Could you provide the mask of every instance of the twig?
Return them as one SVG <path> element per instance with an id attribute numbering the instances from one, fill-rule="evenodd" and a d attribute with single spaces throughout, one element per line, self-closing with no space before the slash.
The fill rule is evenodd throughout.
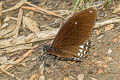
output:
<path id="1" fill-rule="evenodd" d="M 0 33 L 0 38 L 11 38 L 9 37 L 13 36 L 13 32 L 16 27 L 16 25 L 10 24 L 12 25 L 5 24 L 5 27 L 3 23 L 2 28 L 3 28 Z M 4 41 L 3 39 L 2 41 Z M 7 26 L 7 27 L 6 28 L 6 26 Z M 1 44 L 1 46 L 2 46 L 2 45 Z"/>
<path id="2" fill-rule="evenodd" d="M 15 61 L 16 63 L 20 63 L 22 61 L 31 54 L 33 54 L 31 53 L 35 51 L 34 50 L 30 50 L 26 53 L 20 58 Z M 7 71 L 6 70 L 8 69 L 14 66 L 15 65 L 9 64 L 11 65 L 8 65 L 1 70 Z"/>
<path id="3" fill-rule="evenodd" d="M 103 22 L 97 23 L 95 23 L 97 24 L 93 27 L 96 28 L 106 25 L 114 23 L 120 23 L 120 18 L 114 18 L 107 20 Z"/>
<path id="4" fill-rule="evenodd" d="M 0 70 L 13 78 L 15 78 L 17 80 L 22 80 L 18 78 L 15 76 L 15 75 L 8 72 L 2 69 Z"/>
<path id="5" fill-rule="evenodd" d="M 81 0 L 76 0 L 76 2 L 74 6 L 73 11 L 75 11 L 80 1 Z"/>
<path id="6" fill-rule="evenodd" d="M 53 29 L 44 31 L 42 31 L 37 35 L 36 35 L 32 33 L 27 36 L 23 35 L 18 37 L 14 39 L 10 39 L 0 40 L 0 46 L 1 44 L 0 48 L 5 48 L 6 47 L 18 45 L 23 44 L 34 42 L 39 41 L 46 40 L 54 38 L 59 29 L 58 27 L 57 29 Z M 34 37 L 31 39 L 30 40 L 29 36 L 40 36 L 38 37 Z"/>
<path id="7" fill-rule="evenodd" d="M 2 11 L 2 2 L 0 2 L 0 32 L 2 28 L 2 27 L 1 23 L 2 25 L 1 21 Z"/>
<path id="8" fill-rule="evenodd" d="M 23 12 L 22 7 L 19 11 L 18 15 L 17 24 L 16 29 L 15 27 L 14 34 L 15 34 L 14 37 L 17 37 L 18 35 L 19 30 L 22 20 Z"/>
<path id="9" fill-rule="evenodd" d="M 18 18 L 12 17 L 9 18 L 16 21 L 18 20 Z"/>
<path id="10" fill-rule="evenodd" d="M 26 1 L 27 0 L 22 0 L 14 6 L 8 9 L 2 11 L 2 13 L 4 13 L 10 11 L 15 10 L 21 7 Z"/>
<path id="11" fill-rule="evenodd" d="M 25 6 L 21 6 L 21 8 L 34 11 L 37 12 L 38 12 L 38 9 L 37 9 L 33 7 Z"/>
<path id="12" fill-rule="evenodd" d="M 28 2 L 24 2 L 27 4 L 37 9 L 47 13 L 48 14 L 56 16 L 62 18 L 62 17 L 53 12 L 47 10 L 37 6 L 32 4 Z"/>
<path id="13" fill-rule="evenodd" d="M 33 49 L 32 45 L 28 44 L 22 44 L 24 45 L 20 45 L 8 47 L 0 49 L 0 54 L 3 53 L 13 53 L 11 52 L 15 53 L 13 52 L 20 50 L 18 51 L 22 50 L 20 51 L 24 50 Z"/>

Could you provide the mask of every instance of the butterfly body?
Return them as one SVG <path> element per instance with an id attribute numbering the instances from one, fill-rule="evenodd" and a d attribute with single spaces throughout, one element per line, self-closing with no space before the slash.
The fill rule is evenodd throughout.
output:
<path id="1" fill-rule="evenodd" d="M 44 51 L 47 52 L 48 52 L 56 56 L 68 58 L 77 57 L 77 58 L 84 57 L 85 57 L 86 54 L 88 54 L 90 44 L 88 40 L 91 35 L 93 28 L 93 27 L 95 23 L 97 14 L 97 10 L 93 8 L 89 8 L 89 9 L 84 10 L 80 12 L 78 12 L 72 15 L 72 17 L 70 17 L 62 26 L 61 24 L 61 28 L 55 38 L 53 42 L 50 46 L 44 46 Z"/>

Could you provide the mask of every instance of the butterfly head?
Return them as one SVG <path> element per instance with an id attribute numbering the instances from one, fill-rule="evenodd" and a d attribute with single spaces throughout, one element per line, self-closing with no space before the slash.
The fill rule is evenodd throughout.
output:
<path id="1" fill-rule="evenodd" d="M 52 46 L 48 45 L 44 45 L 43 47 L 43 51 L 46 52 L 48 52 L 54 49 Z"/>
<path id="2" fill-rule="evenodd" d="M 45 52 L 49 52 L 48 51 L 50 48 L 50 46 L 46 45 L 43 46 L 43 51 Z"/>

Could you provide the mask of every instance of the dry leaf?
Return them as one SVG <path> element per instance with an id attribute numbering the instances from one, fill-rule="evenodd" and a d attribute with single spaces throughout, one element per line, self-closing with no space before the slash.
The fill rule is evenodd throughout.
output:
<path id="1" fill-rule="evenodd" d="M 20 63 L 22 61 L 31 54 L 33 54 L 31 53 L 35 51 L 34 50 L 30 50 L 26 53 L 20 58 L 15 61 L 16 63 Z M 4 69 L 1 69 L 5 71 L 10 68 L 14 66 L 14 65 L 11 64 L 6 66 L 5 65 Z"/>
<path id="2" fill-rule="evenodd" d="M 2 25 L 2 29 L 8 26 L 8 23 L 3 23 Z"/>
<path id="3" fill-rule="evenodd" d="M 12 39 L 3 39 L 3 40 L 0 40 L 0 44 L 1 45 L 0 48 L 10 47 L 9 46 L 15 46 L 15 45 L 25 44 L 26 43 L 26 41 L 30 41 L 30 42 L 36 42 L 36 41 L 40 41 L 40 40 L 48 40 L 48 39 L 53 39 L 55 37 L 56 34 L 59 31 L 59 28 L 56 29 L 51 29 L 51 30 L 41 31 L 39 35 L 40 37 L 39 38 L 38 37 L 35 37 L 34 39 L 33 36 L 37 36 L 35 34 L 33 35 L 33 33 L 30 34 L 28 34 L 28 36 L 25 36 L 25 35 L 20 36 L 16 38 L 13 41 Z M 32 35 L 31 37 L 28 37 L 29 35 Z M 33 39 L 32 38 L 33 38 Z M 32 39 L 32 40 L 31 40 Z M 29 43 L 29 42 L 28 42 Z"/>
<path id="4" fill-rule="evenodd" d="M 112 40 L 114 43 L 118 43 L 119 39 L 119 36 L 115 36 Z"/>
<path id="5" fill-rule="evenodd" d="M 96 74 L 100 74 L 104 72 L 103 71 L 101 68 L 99 68 Z"/>
<path id="6" fill-rule="evenodd" d="M 116 6 L 114 10 L 113 13 L 117 13 L 120 12 L 120 3 L 117 5 Z"/>
<path id="7" fill-rule="evenodd" d="M 12 60 L 6 59 L 8 58 L 3 56 L 1 57 L 0 58 L 0 62 L 1 66 L 3 63 L 4 65 L 7 64 L 16 64 L 16 62 Z"/>
<path id="8" fill-rule="evenodd" d="M 64 69 L 68 69 L 69 67 L 69 65 L 64 65 Z"/>
<path id="9" fill-rule="evenodd" d="M 31 80 L 39 80 L 39 74 L 36 73 L 32 75 L 30 79 Z"/>
<path id="10" fill-rule="evenodd" d="M 105 27 L 105 31 L 108 31 L 114 28 L 114 24 L 110 24 L 106 26 Z"/>
<path id="11" fill-rule="evenodd" d="M 37 35 L 41 32 L 40 31 L 38 27 L 37 28 L 37 23 L 33 20 L 30 18 L 24 16 L 23 19 L 23 24 L 30 30 Z"/>
<path id="12" fill-rule="evenodd" d="M 27 40 L 24 40 L 28 43 L 29 42 L 34 38 L 35 38 L 35 35 L 32 33 L 27 36 L 26 37 Z"/>
<path id="13" fill-rule="evenodd" d="M 4 38 L 13 36 L 12 30 L 13 31 L 15 29 L 16 25 L 12 24 L 9 26 L 8 26 L 1 30 L 0 34 L 0 38 Z"/>
<path id="14" fill-rule="evenodd" d="M 100 34 L 102 30 L 100 29 L 101 30 L 96 30 L 96 35 L 100 35 Z"/>
<path id="15" fill-rule="evenodd" d="M 4 22 L 6 22 L 10 20 L 10 16 L 6 16 L 3 21 Z"/>
<path id="16" fill-rule="evenodd" d="M 107 64 L 103 64 L 104 69 L 105 68 L 108 68 L 108 65 Z"/>
<path id="17" fill-rule="evenodd" d="M 25 16 L 32 18 L 34 17 L 34 12 L 33 11 L 29 11 Z"/>

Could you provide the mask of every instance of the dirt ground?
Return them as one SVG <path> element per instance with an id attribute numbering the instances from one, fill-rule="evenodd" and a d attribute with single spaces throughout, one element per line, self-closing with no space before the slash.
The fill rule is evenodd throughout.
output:
<path id="1" fill-rule="evenodd" d="M 94 28 L 92 36 L 90 38 L 92 45 L 91 50 L 90 48 L 90 53 L 87 58 L 81 59 L 81 62 L 79 62 L 63 61 L 54 59 L 50 59 L 49 56 L 43 59 L 42 55 L 44 54 L 42 50 L 42 46 L 39 45 L 46 43 L 44 42 L 53 40 L 53 37 L 49 40 L 46 39 L 29 43 L 23 44 L 21 45 L 27 45 L 31 47 L 32 47 L 31 49 L 29 48 L 24 49 L 11 52 L 6 52 L 0 53 L 1 58 L 5 57 L 8 59 L 6 60 L 11 60 L 15 61 L 16 60 L 26 53 L 26 52 L 31 50 L 34 46 L 38 45 L 41 47 L 40 49 L 33 52 L 28 56 L 22 62 L 13 64 L 14 66 L 5 71 L 0 70 L 0 80 L 120 80 L 120 20 L 117 22 L 112 21 L 114 22 L 109 23 L 109 20 L 115 18 L 117 19 L 120 15 L 120 9 L 119 0 L 113 0 L 113 2 L 104 2 L 104 0 L 100 0 L 96 1 L 91 4 L 90 0 L 88 1 L 83 3 L 82 5 L 87 6 L 93 5 L 102 4 L 102 6 L 99 6 L 98 13 L 99 11 L 96 23 L 100 23 L 103 22 L 108 21 L 108 24 L 100 26 L 98 26 Z M 38 27 L 41 31 L 45 31 L 52 28 L 56 29 L 59 28 L 60 22 L 61 24 L 65 18 L 69 15 L 69 13 L 67 13 L 63 15 L 64 19 L 63 19 L 43 13 L 32 11 L 33 12 L 34 12 L 32 19 L 35 20 L 38 25 Z M 39 3 L 34 5 L 41 7 L 50 11 L 67 10 L 69 11 L 72 10 L 75 4 L 76 0 L 39 0 Z M 4 1 L 3 2 L 3 10 L 7 9 L 11 7 L 20 2 L 20 0 L 6 0 Z M 7 16 L 9 16 L 17 18 L 18 13 L 19 11 L 19 7 L 18 9 L 6 12 L 2 15 L 2 19 L 4 20 Z M 31 31 L 22 27 L 21 27 L 19 31 L 19 35 L 17 36 L 23 35 L 27 35 L 33 32 L 31 32 Z M 10 21 L 6 23 L 11 24 L 16 24 L 16 20 L 10 20 Z M 23 15 L 26 15 L 31 10 L 24 9 Z M 81 5 L 77 6 L 77 10 L 79 10 Z M 47 25 L 47 28 L 43 27 Z M 4 48 L 0 48 L 0 52 L 2 49 Z M 0 63 L 0 66 L 4 65 Z M 7 46 L 7 48 L 9 47 L 11 46 Z M 3 40 L 3 38 L 0 39 Z M 33 1 L 35 0 L 30 0 Z"/>

